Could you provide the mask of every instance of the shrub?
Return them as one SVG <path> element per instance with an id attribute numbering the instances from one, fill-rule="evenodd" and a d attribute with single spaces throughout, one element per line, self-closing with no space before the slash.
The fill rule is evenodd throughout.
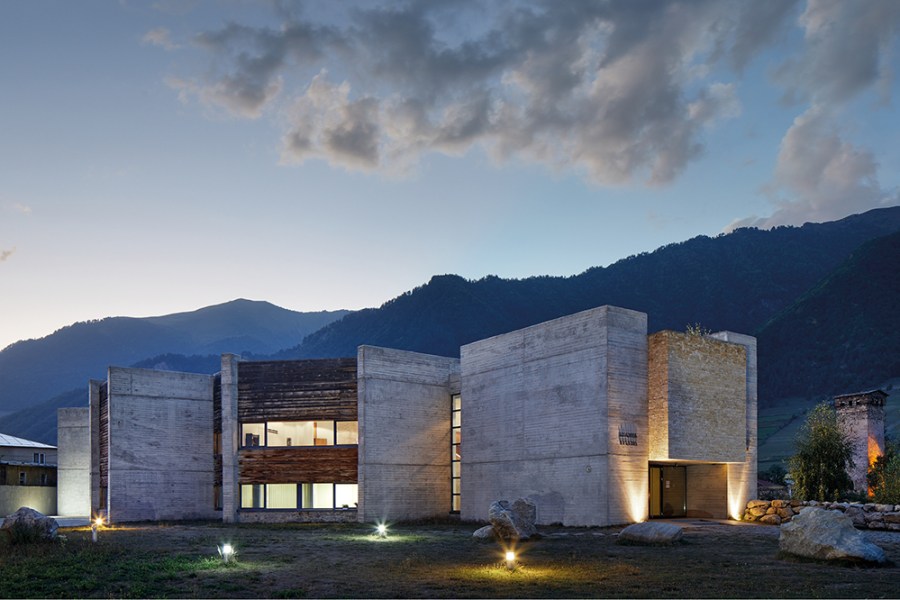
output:
<path id="1" fill-rule="evenodd" d="M 867 483 L 874 493 L 874 502 L 885 504 L 900 504 L 900 450 L 896 444 L 888 443 L 884 455 L 878 457 L 867 474 Z"/>

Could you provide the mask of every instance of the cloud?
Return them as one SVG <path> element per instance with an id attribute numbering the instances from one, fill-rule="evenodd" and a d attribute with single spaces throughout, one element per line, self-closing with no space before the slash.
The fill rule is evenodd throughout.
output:
<path id="1" fill-rule="evenodd" d="M 161 47 L 166 50 L 171 51 L 181 47 L 172 40 L 169 30 L 165 28 L 157 28 L 147 32 L 142 38 L 142 43 Z"/>
<path id="2" fill-rule="evenodd" d="M 779 71 L 778 78 L 786 87 L 788 100 L 806 100 L 819 105 L 845 102 L 877 83 L 886 95 L 891 75 L 891 45 L 900 30 L 900 4 L 894 0 L 868 0 L 864 2 L 848 2 L 844 0 L 809 0 L 804 11 L 799 18 L 799 24 L 804 30 L 804 44 L 802 53 L 784 64 Z"/>
<path id="3" fill-rule="evenodd" d="M 844 140 L 830 113 L 821 106 L 814 106 L 795 119 L 781 142 L 773 181 L 765 188 L 772 195 L 776 210 L 767 218 L 752 217 L 736 221 L 729 226 L 729 230 L 745 226 L 768 228 L 780 225 L 798 225 L 808 221 L 818 222 L 838 219 L 850 214 L 861 212 L 900 201 L 900 195 L 881 189 L 877 175 L 878 164 L 872 152 Z"/>
<path id="4" fill-rule="evenodd" d="M 717 122 L 737 116 L 742 111 L 736 87 L 717 66 L 726 62 L 742 67 L 769 42 L 793 10 L 790 2 L 763 2 L 757 14 L 743 2 L 668 0 L 655 2 L 522 2 L 490 4 L 458 2 L 363 4 L 347 8 L 344 18 L 325 23 L 280 10 L 278 27 L 264 27 L 233 23 L 194 36 L 195 46 L 208 53 L 210 69 L 205 75 L 168 79 L 184 101 L 195 100 L 242 118 L 270 117 L 283 125 L 281 162 L 289 164 L 316 158 L 347 169 L 390 171 L 410 167 L 429 151 L 458 155 L 480 145 L 498 161 L 522 159 L 561 169 L 575 169 L 601 185 L 637 182 L 664 184 L 673 180 L 703 153 L 703 132 Z"/>
<path id="5" fill-rule="evenodd" d="M 15 247 L 9 250 L 4 250 L 0 251 L 0 262 L 4 262 L 16 251 Z"/>

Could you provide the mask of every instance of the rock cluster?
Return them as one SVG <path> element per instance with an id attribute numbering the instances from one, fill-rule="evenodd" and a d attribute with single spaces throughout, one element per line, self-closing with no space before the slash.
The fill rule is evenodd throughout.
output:
<path id="1" fill-rule="evenodd" d="M 805 557 L 827 560 L 858 560 L 883 564 L 887 560 L 884 551 L 878 546 L 867 539 L 861 532 L 856 530 L 850 517 L 838 511 L 806 506 L 801 513 L 780 528 L 779 547 L 781 551 Z"/>
<path id="2" fill-rule="evenodd" d="M 796 500 L 750 500 L 743 515 L 743 521 L 759 522 L 766 524 L 778 525 L 789 522 L 798 514 L 808 507 L 817 507 L 827 510 L 840 511 L 850 518 L 853 525 L 858 528 L 864 529 L 900 531 L 900 505 L 894 505 L 867 503 L 801 501 Z"/>

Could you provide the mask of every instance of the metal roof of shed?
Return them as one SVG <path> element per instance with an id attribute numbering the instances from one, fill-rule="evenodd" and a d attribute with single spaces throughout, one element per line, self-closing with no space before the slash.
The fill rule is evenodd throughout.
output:
<path id="1" fill-rule="evenodd" d="M 0 447 L 4 446 L 9 447 L 26 447 L 50 449 L 56 449 L 56 447 L 38 442 L 12 436 L 0 433 Z"/>

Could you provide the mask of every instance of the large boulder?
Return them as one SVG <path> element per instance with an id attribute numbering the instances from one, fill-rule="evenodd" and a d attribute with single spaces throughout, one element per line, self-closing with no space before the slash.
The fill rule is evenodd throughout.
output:
<path id="1" fill-rule="evenodd" d="M 473 533 L 473 537 L 480 540 L 494 540 L 494 535 L 493 526 L 488 525 L 478 529 Z"/>
<path id="2" fill-rule="evenodd" d="M 648 521 L 630 525 L 621 531 L 618 537 L 618 542 L 651 545 L 656 545 L 673 544 L 681 540 L 684 532 L 680 526 L 669 523 L 661 522 Z"/>
<path id="3" fill-rule="evenodd" d="M 780 550 L 787 553 L 810 558 L 829 560 L 858 560 L 876 563 L 886 563 L 885 553 L 880 547 L 867 540 L 863 534 L 854 528 L 852 519 L 842 512 L 815 508 L 808 508 L 795 517 L 788 523 L 782 525 L 780 531 L 779 546 Z"/>
<path id="4" fill-rule="evenodd" d="M 58 527 L 56 520 L 28 507 L 22 507 L 14 513 L 4 518 L 0 530 L 5 531 L 12 542 L 27 541 L 43 541 L 56 539 Z"/>
<path id="5" fill-rule="evenodd" d="M 539 537 L 535 524 L 537 512 L 536 504 L 529 499 L 520 498 L 511 503 L 504 500 L 493 502 L 489 508 L 489 519 L 495 536 L 502 540 L 524 540 Z"/>

